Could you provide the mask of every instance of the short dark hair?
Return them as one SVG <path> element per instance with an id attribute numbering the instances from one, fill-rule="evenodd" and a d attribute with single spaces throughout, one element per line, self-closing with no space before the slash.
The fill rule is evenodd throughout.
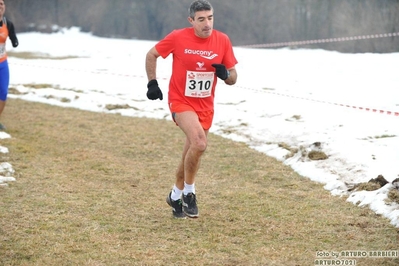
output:
<path id="1" fill-rule="evenodd" d="M 195 13 L 199 11 L 206 11 L 213 10 L 213 8 L 211 4 L 208 1 L 204 0 L 196 0 L 198 1 L 194 1 L 190 6 L 189 11 L 189 15 L 193 20 L 195 17 Z"/>

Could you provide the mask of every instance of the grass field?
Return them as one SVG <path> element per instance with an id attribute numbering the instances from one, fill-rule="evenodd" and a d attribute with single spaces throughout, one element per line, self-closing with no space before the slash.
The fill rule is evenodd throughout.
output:
<path id="1" fill-rule="evenodd" d="M 392 226 L 389 221 L 365 208 L 361 208 L 346 202 L 344 198 L 332 196 L 319 184 L 300 176 L 281 163 L 244 145 L 210 134 L 208 148 L 203 158 L 196 185 L 200 218 L 180 220 L 173 219 L 165 200 L 174 180 L 174 172 L 180 158 L 183 135 L 171 121 L 127 117 L 57 107 L 43 104 L 10 99 L 1 118 L 12 138 L 1 140 L 1 145 L 9 148 L 9 153 L 1 156 L 14 167 L 16 181 L 0 189 L 0 265 L 315 265 L 315 259 L 332 259 L 319 251 L 332 252 L 351 251 L 398 250 L 399 229 Z M 359 265 L 399 265 L 399 258 L 364 258 L 353 258 Z"/>

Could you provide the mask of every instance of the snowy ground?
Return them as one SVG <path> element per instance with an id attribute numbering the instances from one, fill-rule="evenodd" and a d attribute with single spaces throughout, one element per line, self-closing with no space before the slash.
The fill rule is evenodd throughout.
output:
<path id="1" fill-rule="evenodd" d="M 343 54 L 325 50 L 253 49 L 236 47 L 238 83 L 231 87 L 219 82 L 216 93 L 215 119 L 211 132 L 233 140 L 245 142 L 252 148 L 276 158 L 302 175 L 325 185 L 325 189 L 336 195 L 349 195 L 348 201 L 361 206 L 367 205 L 374 211 L 388 218 L 394 226 L 399 227 L 399 204 L 385 202 L 390 190 L 397 189 L 395 180 L 399 177 L 399 60 L 399 53 L 385 54 Z M 144 66 L 145 53 L 156 43 L 148 41 L 126 40 L 99 38 L 73 28 L 56 34 L 26 33 L 19 34 L 20 47 L 7 49 L 12 53 L 30 52 L 53 59 L 21 59 L 10 56 L 11 87 L 16 89 L 19 93 L 10 92 L 9 97 L 98 112 L 116 112 L 128 116 L 171 119 L 167 105 L 167 89 L 171 68 L 171 58 L 158 60 L 159 85 L 164 92 L 164 101 L 149 101 L 146 97 L 146 87 L 147 81 Z M 354 185 L 368 181 L 381 175 L 390 183 L 375 191 L 347 191 Z M 4 177 L 0 176 L 0 185 L 14 180 L 12 176 L 14 171 L 9 163 L 2 163 Z M 306 154 L 312 151 L 322 152 L 329 157 L 322 160 L 311 160 Z M 111 104 L 131 107 L 112 110 L 105 108 Z M 47 84 L 49 88 L 35 89 L 32 84 Z M 7 147 L 0 147 L 0 152 L 7 153 Z M 0 138 L 13 137 L 2 132 Z"/>

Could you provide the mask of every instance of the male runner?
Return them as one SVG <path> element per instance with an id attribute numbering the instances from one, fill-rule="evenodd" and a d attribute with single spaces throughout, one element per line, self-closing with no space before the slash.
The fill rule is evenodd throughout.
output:
<path id="1" fill-rule="evenodd" d="M 9 69 L 7 60 L 6 47 L 6 41 L 9 36 L 11 40 L 13 48 L 18 46 L 18 40 L 16 36 L 13 23 L 4 16 L 5 10 L 5 4 L 4 0 L 0 0 L 0 115 L 1 115 L 5 107 L 6 102 L 8 93 L 9 79 L 10 78 L 9 73 Z M 4 130 L 6 129 L 4 125 L 0 123 L 0 130 Z"/>
<path id="2" fill-rule="evenodd" d="M 181 160 L 176 172 L 176 181 L 166 200 L 172 208 L 173 217 L 182 218 L 188 217 L 195 218 L 199 216 L 196 197 L 195 182 L 195 177 L 200 165 L 200 160 L 207 147 L 207 136 L 213 120 L 215 87 L 219 78 L 229 85 L 236 84 L 237 74 L 235 67 L 237 63 L 230 40 L 226 34 L 213 29 L 214 15 L 213 8 L 209 2 L 204 0 L 197 0 L 190 5 L 188 20 L 192 27 L 174 30 L 150 49 L 146 56 L 146 70 L 148 79 L 147 96 L 150 100 L 163 99 L 163 95 L 156 80 L 156 63 L 159 56 L 165 59 L 168 55 L 173 54 L 172 73 L 169 86 L 168 97 L 168 104 L 174 121 L 184 133 L 186 137 Z"/>

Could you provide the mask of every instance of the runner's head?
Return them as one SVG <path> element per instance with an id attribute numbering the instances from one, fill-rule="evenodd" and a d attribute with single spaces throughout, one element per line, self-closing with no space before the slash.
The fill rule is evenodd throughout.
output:
<path id="1" fill-rule="evenodd" d="M 201 38 L 205 38 L 209 37 L 212 33 L 213 25 L 213 7 L 208 1 L 204 0 L 198 0 L 193 2 L 190 6 L 189 11 L 189 15 L 188 20 L 193 27 L 196 35 Z"/>
<path id="2" fill-rule="evenodd" d="M 5 2 L 4 0 L 0 0 L 0 18 L 2 18 L 5 12 Z"/>

